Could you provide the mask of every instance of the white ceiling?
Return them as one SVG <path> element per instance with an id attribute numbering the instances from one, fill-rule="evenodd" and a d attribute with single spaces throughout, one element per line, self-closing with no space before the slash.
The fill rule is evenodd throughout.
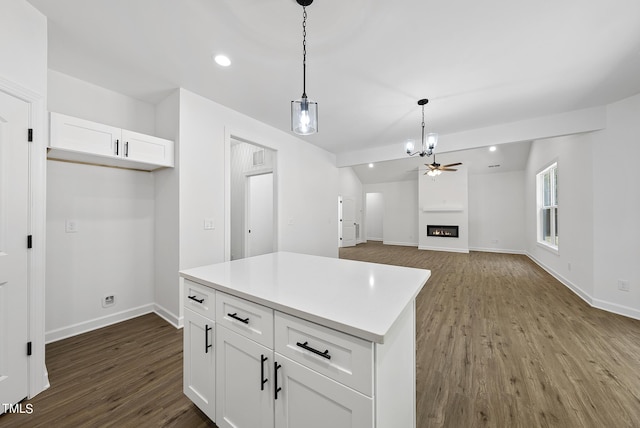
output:
<path id="1" fill-rule="evenodd" d="M 426 109 L 427 129 L 444 134 L 600 105 L 640 93 L 640 0 L 521 0 L 448 1 L 434 0 L 317 0 L 307 8 L 307 95 L 319 103 L 319 134 L 303 138 L 335 154 L 371 147 L 401 144 L 407 138 L 420 139 L 420 110 L 415 101 L 421 98 L 431 99 Z M 289 131 L 290 101 L 300 97 L 302 90 L 302 8 L 293 0 L 28 0 L 49 18 L 49 68 L 151 103 L 158 102 L 172 90 L 181 86 L 282 130 Z M 233 66 L 223 69 L 212 62 L 213 53 L 227 53 Z"/>

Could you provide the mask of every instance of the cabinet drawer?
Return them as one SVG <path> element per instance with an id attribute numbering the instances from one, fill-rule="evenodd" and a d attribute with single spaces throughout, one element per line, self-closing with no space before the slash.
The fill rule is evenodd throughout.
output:
<path id="1" fill-rule="evenodd" d="M 215 320 L 215 290 L 186 279 L 184 281 L 184 306 L 212 320 Z"/>
<path id="2" fill-rule="evenodd" d="M 269 348 L 273 348 L 273 310 L 264 306 L 220 292 L 217 295 L 216 311 L 217 315 L 216 320 L 219 324 L 228 328 Z"/>
<path id="3" fill-rule="evenodd" d="M 373 343 L 279 312 L 275 312 L 275 351 L 301 364 L 371 397 L 373 389 Z"/>

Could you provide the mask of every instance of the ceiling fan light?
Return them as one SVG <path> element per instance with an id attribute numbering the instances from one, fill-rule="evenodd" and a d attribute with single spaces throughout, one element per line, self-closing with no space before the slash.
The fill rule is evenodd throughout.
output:
<path id="1" fill-rule="evenodd" d="M 291 102 L 291 130 L 298 135 L 309 135 L 318 132 L 318 109 L 317 102 L 310 101 L 306 96 Z"/>

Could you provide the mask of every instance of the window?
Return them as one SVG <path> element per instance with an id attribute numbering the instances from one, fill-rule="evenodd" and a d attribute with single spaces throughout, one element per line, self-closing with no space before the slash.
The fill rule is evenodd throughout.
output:
<path id="1" fill-rule="evenodd" d="M 538 174 L 537 179 L 538 215 L 538 242 L 556 250 L 558 249 L 558 195 L 557 191 L 558 187 L 557 167 L 557 163 L 554 163 Z"/>

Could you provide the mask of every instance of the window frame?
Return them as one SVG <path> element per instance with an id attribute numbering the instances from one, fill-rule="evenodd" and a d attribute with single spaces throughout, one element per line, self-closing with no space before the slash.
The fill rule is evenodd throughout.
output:
<path id="1" fill-rule="evenodd" d="M 559 204 L 558 199 L 558 162 L 554 161 L 548 165 L 536 174 L 536 195 L 537 199 L 536 214 L 537 221 L 536 240 L 538 245 L 548 250 L 557 254 L 559 253 L 558 214 L 558 210 Z M 544 217 L 547 210 L 549 211 L 549 234 L 551 241 L 545 240 L 545 224 Z M 546 196 L 547 181 L 545 179 L 548 175 L 548 202 Z"/>

